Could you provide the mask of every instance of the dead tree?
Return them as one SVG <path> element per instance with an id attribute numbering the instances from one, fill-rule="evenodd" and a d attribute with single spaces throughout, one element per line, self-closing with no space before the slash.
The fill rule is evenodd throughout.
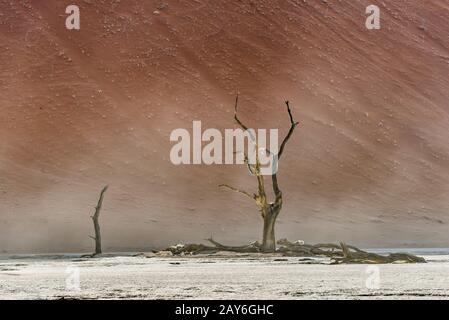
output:
<path id="1" fill-rule="evenodd" d="M 251 163 L 247 154 L 244 152 L 244 160 L 251 174 L 252 174 L 256 177 L 258 186 L 257 193 L 251 195 L 250 193 L 246 192 L 225 184 L 220 185 L 220 187 L 225 187 L 231 190 L 242 194 L 254 200 L 259 208 L 259 210 L 264 221 L 262 249 L 263 251 L 272 252 L 276 250 L 275 229 L 275 222 L 282 208 L 283 197 L 282 192 L 279 187 L 276 170 L 275 169 L 271 175 L 272 186 L 275 198 L 273 202 L 268 202 L 264 181 L 264 176 L 261 172 L 261 165 L 259 157 L 259 149 L 256 138 L 250 134 L 250 138 L 252 139 L 255 146 L 254 150 L 248 150 L 248 152 L 255 152 L 255 163 Z M 266 149 L 265 151 L 273 156 L 278 163 L 285 149 L 286 144 L 292 135 L 298 123 L 294 121 L 290 108 L 289 101 L 285 101 L 286 108 L 289 116 L 290 124 L 289 130 L 282 142 L 279 150 L 274 151 L 275 153 L 271 150 Z M 243 130 L 248 131 L 248 127 L 241 122 L 237 115 L 238 101 L 238 95 L 235 101 L 234 119 Z"/>
<path id="2" fill-rule="evenodd" d="M 101 240 L 101 236 L 99 220 L 100 213 L 104 197 L 104 195 L 108 188 L 108 186 L 105 186 L 102 190 L 96 207 L 95 208 L 95 213 L 91 217 L 93 221 L 94 226 L 95 236 L 88 236 L 91 238 L 96 241 L 95 242 L 95 251 L 94 255 L 100 254 L 102 253 Z"/>

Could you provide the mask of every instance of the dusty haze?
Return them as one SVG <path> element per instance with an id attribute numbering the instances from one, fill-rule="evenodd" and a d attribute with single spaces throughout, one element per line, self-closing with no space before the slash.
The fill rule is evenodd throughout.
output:
<path id="1" fill-rule="evenodd" d="M 236 91 L 241 95 L 241 117 L 250 127 L 279 128 L 284 135 L 289 125 L 282 101 L 289 99 L 300 126 L 291 139 L 279 169 L 279 181 L 285 200 L 277 225 L 277 238 L 303 239 L 308 242 L 345 241 L 361 246 L 449 246 L 449 4 L 448 0 L 274 1 L 92 1 L 22 1 L 0 0 L 0 251 L 92 251 L 92 225 L 90 218 L 101 188 L 109 183 L 101 218 L 104 250 L 137 250 L 182 242 L 196 242 L 210 236 L 227 243 L 245 243 L 261 238 L 262 221 L 254 203 L 239 195 L 218 189 L 217 185 L 224 182 L 252 191 L 256 183 L 243 166 L 173 166 L 169 160 L 171 130 L 178 128 L 191 128 L 193 120 L 201 120 L 204 128 L 234 128 L 233 101 Z M 81 31 L 65 29 L 66 5 L 77 3 L 81 10 Z M 365 29 L 365 8 L 372 3 L 381 8 L 381 30 Z"/>

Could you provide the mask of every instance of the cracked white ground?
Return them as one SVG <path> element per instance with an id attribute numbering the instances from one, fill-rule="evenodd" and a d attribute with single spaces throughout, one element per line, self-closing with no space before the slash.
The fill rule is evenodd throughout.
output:
<path id="1" fill-rule="evenodd" d="M 372 288 L 373 283 L 369 277 L 376 274 L 366 265 L 327 265 L 325 260 L 312 261 L 306 258 L 290 257 L 228 257 L 224 258 L 206 257 L 183 257 L 151 258 L 126 256 L 114 256 L 90 259 L 73 256 L 30 256 L 0 257 L 0 299 L 172 299 L 357 299 L 426 299 L 449 299 L 449 255 L 434 254 L 424 256 L 429 262 L 425 264 L 401 264 L 377 265 L 379 273 L 378 288 Z M 79 274 L 79 291 L 76 287 L 76 279 Z"/>

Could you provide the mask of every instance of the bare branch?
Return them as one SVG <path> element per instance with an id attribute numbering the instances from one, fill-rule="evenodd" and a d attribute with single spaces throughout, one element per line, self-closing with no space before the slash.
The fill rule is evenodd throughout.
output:
<path id="1" fill-rule="evenodd" d="M 248 168 L 248 169 L 251 174 L 255 175 L 255 168 L 254 168 L 255 166 L 249 163 L 249 160 L 247 155 L 245 153 L 244 157 L 244 161 Z"/>
<path id="2" fill-rule="evenodd" d="M 220 184 L 219 187 L 224 187 L 229 189 L 235 192 L 237 192 L 245 195 L 250 198 L 254 200 L 255 199 L 253 195 L 252 197 L 248 192 L 240 190 L 234 187 L 230 186 L 226 184 Z"/>
<path id="3" fill-rule="evenodd" d="M 289 103 L 289 101 L 285 101 L 285 102 L 289 116 L 291 125 L 289 130 L 287 134 L 282 143 L 278 153 L 278 161 L 282 155 L 286 144 L 290 138 L 294 130 L 299 123 L 300 122 L 295 122 L 292 115 Z"/>
<path id="4" fill-rule="evenodd" d="M 273 174 L 272 177 L 272 183 L 273 191 L 275 195 L 275 202 L 278 203 L 282 200 L 282 193 L 280 189 L 279 188 L 277 178 L 277 174 Z"/>
<path id="5" fill-rule="evenodd" d="M 238 124 L 243 128 L 241 129 L 248 130 L 248 129 L 239 119 L 237 115 L 238 101 L 239 98 L 238 93 L 235 100 L 234 113 L 234 118 Z"/>
<path id="6" fill-rule="evenodd" d="M 234 151 L 233 154 L 236 154 L 234 155 L 241 153 L 243 153 L 244 161 L 244 162 L 247 166 L 250 173 L 254 175 L 255 174 L 254 171 L 254 165 L 249 163 L 249 159 L 246 153 L 241 151 Z"/>
<path id="7" fill-rule="evenodd" d="M 234 115 L 234 117 L 235 121 L 239 124 L 241 128 L 249 133 L 250 137 L 254 143 L 256 143 L 256 139 L 253 135 L 251 131 L 252 130 L 248 130 L 248 127 L 241 122 L 237 115 L 238 101 L 239 98 L 238 93 L 235 100 Z"/>
<path id="8" fill-rule="evenodd" d="M 95 208 L 95 212 L 93 216 L 92 217 L 93 219 L 98 217 L 99 216 L 103 201 L 105 192 L 107 191 L 108 187 L 108 185 L 106 185 L 102 190 L 96 207 Z"/>
<path id="9" fill-rule="evenodd" d="M 296 122 L 296 124 L 293 119 L 293 118 L 289 104 L 289 103 L 288 99 L 287 101 L 285 101 L 287 108 L 290 120 L 290 121 L 292 125 L 295 124 L 295 125 L 299 123 L 300 122 Z"/>

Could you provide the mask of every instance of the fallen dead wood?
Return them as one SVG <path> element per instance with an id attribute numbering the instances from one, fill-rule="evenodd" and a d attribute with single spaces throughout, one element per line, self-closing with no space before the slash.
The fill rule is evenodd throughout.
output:
<path id="1" fill-rule="evenodd" d="M 286 256 L 311 257 L 327 257 L 331 259 L 331 264 L 375 264 L 398 263 L 426 263 L 424 258 L 405 253 L 394 253 L 387 255 L 381 255 L 364 251 L 354 246 L 348 245 L 344 243 L 337 244 L 327 243 L 322 243 L 314 245 L 306 244 L 301 241 L 291 242 L 286 239 L 282 239 L 277 242 L 278 246 L 276 253 Z M 214 254 L 221 251 L 225 251 L 239 253 L 264 253 L 262 246 L 258 241 L 242 246 L 230 246 L 224 245 L 216 241 L 212 237 L 206 240 L 214 246 L 210 246 L 201 244 L 179 244 L 168 248 L 162 251 L 170 252 L 174 255 Z"/>
<path id="2" fill-rule="evenodd" d="M 226 251 L 242 253 L 254 253 L 261 252 L 261 248 L 259 243 L 255 242 L 251 244 L 242 246 L 227 246 L 217 242 L 212 238 L 204 239 L 214 245 L 213 246 L 209 246 L 201 244 L 180 244 L 172 246 L 162 251 L 167 251 L 172 252 L 173 255 L 183 255 L 187 254 L 191 255 L 200 254 L 211 254 L 216 253 L 220 251 Z"/>
<path id="3" fill-rule="evenodd" d="M 386 256 L 381 255 L 373 253 L 369 253 L 361 250 L 356 251 L 352 250 L 345 244 L 340 242 L 341 249 L 344 257 L 332 257 L 332 263 L 335 264 L 355 264 L 359 263 L 364 264 L 374 264 L 397 263 L 424 263 L 426 262 L 424 258 L 404 253 L 393 253 Z"/>

